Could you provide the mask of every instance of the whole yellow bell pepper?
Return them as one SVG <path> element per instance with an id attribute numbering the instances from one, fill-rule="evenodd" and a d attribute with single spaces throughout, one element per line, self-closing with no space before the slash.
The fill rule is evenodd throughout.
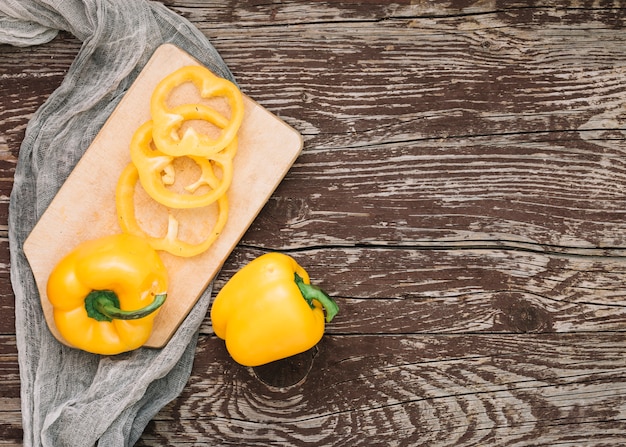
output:
<path id="1" fill-rule="evenodd" d="M 288 357 L 305 351 L 316 345 L 324 334 L 325 322 L 330 322 L 339 310 L 337 304 L 324 292 L 318 287 L 310 284 L 309 275 L 294 259 L 287 255 L 279 253 L 269 253 L 256 258 L 236 273 L 224 286 L 216 297 L 211 309 L 212 324 L 216 335 L 225 340 L 227 350 L 234 360 L 245 366 L 257 366 Z"/>
<path id="2" fill-rule="evenodd" d="M 145 239 L 127 234 L 116 234 L 81 243 L 58 263 L 50 274 L 47 285 L 47 297 L 53 307 L 53 315 L 56 327 L 68 345 L 93 353 L 111 355 L 136 349 L 144 344 L 151 334 L 155 316 L 166 298 L 167 280 L 167 271 L 159 256 Z"/>

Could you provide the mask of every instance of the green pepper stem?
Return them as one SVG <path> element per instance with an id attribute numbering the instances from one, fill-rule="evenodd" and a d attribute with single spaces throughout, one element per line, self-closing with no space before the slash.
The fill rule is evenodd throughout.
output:
<path id="1" fill-rule="evenodd" d="M 325 310 L 326 314 L 325 318 L 326 322 L 331 322 L 335 315 L 339 312 L 339 308 L 335 301 L 319 287 L 311 284 L 306 284 L 302 278 L 296 273 L 294 275 L 295 282 L 299 289 L 303 297 L 311 307 L 314 308 L 313 301 L 318 301 Z"/>
<path id="2" fill-rule="evenodd" d="M 112 290 L 94 290 L 89 293 L 85 299 L 85 305 L 88 316 L 99 321 L 106 321 L 110 322 L 114 319 L 125 320 L 134 320 L 143 318 L 149 315 L 161 307 L 167 298 L 167 294 L 165 293 L 155 295 L 154 299 L 151 303 L 144 307 L 139 309 L 128 311 L 120 309 L 120 304 L 117 295 Z"/>

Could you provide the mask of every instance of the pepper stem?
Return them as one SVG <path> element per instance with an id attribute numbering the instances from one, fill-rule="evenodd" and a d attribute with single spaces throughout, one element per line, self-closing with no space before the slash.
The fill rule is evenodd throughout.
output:
<path id="1" fill-rule="evenodd" d="M 115 292 L 108 290 L 93 290 L 85 297 L 85 306 L 88 316 L 97 320 L 110 322 L 114 319 L 125 320 L 134 320 L 146 317 L 162 306 L 166 299 L 167 295 L 166 293 L 155 295 L 153 302 L 142 308 L 130 311 L 121 310 L 119 300 Z"/>
<path id="2" fill-rule="evenodd" d="M 314 308 L 313 301 L 318 301 L 325 310 L 326 314 L 325 318 L 326 322 L 331 322 L 335 315 L 339 312 L 339 308 L 335 301 L 319 287 L 311 284 L 306 284 L 302 278 L 296 273 L 294 273 L 295 282 L 299 289 L 303 297 L 312 308 Z"/>

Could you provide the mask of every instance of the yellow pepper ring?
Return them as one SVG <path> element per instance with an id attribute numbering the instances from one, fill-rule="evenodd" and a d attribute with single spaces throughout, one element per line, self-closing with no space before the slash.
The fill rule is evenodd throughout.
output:
<path id="1" fill-rule="evenodd" d="M 228 147 L 235 145 L 235 149 L 229 149 L 229 156 L 213 155 L 211 160 L 200 157 L 190 157 L 201 169 L 200 178 L 195 182 L 185 188 L 192 193 L 202 185 L 207 185 L 212 188 L 204 194 L 195 195 L 191 194 L 180 194 L 167 188 L 163 178 L 163 172 L 173 161 L 175 157 L 169 156 L 151 148 L 152 136 L 154 129 L 153 123 L 149 121 L 138 128 L 131 141 L 130 148 L 131 160 L 137 169 L 141 184 L 151 198 L 165 206 L 179 209 L 200 207 L 209 205 L 217 200 L 226 193 L 232 181 L 233 173 L 233 167 L 230 153 L 236 152 L 237 138 L 233 140 Z M 218 164 L 222 172 L 221 180 L 215 175 L 212 163 Z M 166 183 L 172 183 L 173 171 L 168 173 L 170 179 Z"/>
<path id="2" fill-rule="evenodd" d="M 236 85 L 226 79 L 215 76 L 210 70 L 200 66 L 186 66 L 165 77 L 156 87 L 151 97 L 150 111 L 155 124 L 155 130 L 154 137 L 156 145 L 163 153 L 174 156 L 190 155 L 203 156 L 208 156 L 226 147 L 236 135 L 243 120 L 244 110 L 243 97 Z M 181 137 L 178 132 L 185 119 L 182 115 L 168 108 L 167 101 L 173 89 L 187 82 L 192 82 L 198 90 L 202 98 L 225 97 L 229 103 L 230 111 L 230 120 L 223 128 L 219 137 L 215 139 L 200 134 L 190 127 Z M 220 114 L 215 110 L 215 116 Z"/>
<path id="3" fill-rule="evenodd" d="M 201 243 L 193 244 L 178 239 L 178 222 L 171 214 L 169 217 L 167 234 L 163 237 L 156 237 L 148 235 L 140 226 L 135 215 L 134 197 L 135 187 L 139 177 L 138 172 L 133 163 L 129 163 L 120 175 L 116 189 L 116 203 L 118 222 L 123 232 L 142 237 L 146 239 L 153 249 L 165 251 L 180 257 L 193 257 L 206 251 L 215 241 L 225 226 L 228 215 L 228 201 L 225 193 L 217 200 L 218 214 L 216 222 L 207 237 Z"/>

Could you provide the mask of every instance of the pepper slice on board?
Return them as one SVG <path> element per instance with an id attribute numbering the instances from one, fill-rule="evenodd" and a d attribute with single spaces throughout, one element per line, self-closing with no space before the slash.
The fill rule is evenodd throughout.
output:
<path id="1" fill-rule="evenodd" d="M 141 184 L 151 198 L 165 206 L 173 208 L 195 208 L 209 205 L 217 200 L 226 193 L 232 181 L 233 175 L 233 167 L 232 158 L 236 151 L 237 141 L 236 137 L 227 147 L 229 152 L 213 154 L 210 159 L 192 156 L 187 157 L 195 162 L 201 168 L 201 174 L 195 182 L 185 187 L 189 194 L 175 192 L 167 187 L 167 183 L 173 183 L 176 172 L 171 168 L 175 157 L 164 154 L 158 150 L 151 149 L 154 128 L 153 121 L 147 121 L 137 129 L 131 140 L 130 147 L 131 160 L 137 169 Z M 201 194 L 192 194 L 203 185 L 208 186 L 209 190 Z M 221 172 L 221 178 L 217 177 L 214 170 L 214 163 Z M 169 179 L 164 180 L 164 171 L 169 175 Z"/>
<path id="2" fill-rule="evenodd" d="M 150 236 L 142 229 L 136 217 L 134 201 L 135 188 L 139 178 L 138 172 L 133 163 L 129 163 L 120 175 L 116 189 L 116 202 L 118 222 L 123 232 L 145 238 L 154 250 L 162 250 L 179 257 L 191 257 L 203 253 L 212 245 L 221 233 L 227 221 L 228 215 L 228 200 L 225 194 L 217 199 L 218 214 L 215 223 L 203 241 L 196 243 L 189 243 L 178 238 L 178 222 L 170 213 L 168 221 L 168 228 L 166 234 L 161 237 Z"/>
<path id="3" fill-rule="evenodd" d="M 205 67 L 199 66 L 185 66 L 175 71 L 164 78 L 158 83 L 151 96 L 150 111 L 152 118 L 155 123 L 154 138 L 155 143 L 159 150 L 167 155 L 178 156 L 188 155 L 203 156 L 208 156 L 225 148 L 235 137 L 243 120 L 244 112 L 244 104 L 242 94 L 236 85 L 225 79 L 215 75 Z M 182 114 L 168 107 L 168 99 L 173 90 L 186 82 L 193 82 L 202 98 L 224 97 L 227 101 L 230 109 L 230 118 L 228 122 L 222 129 L 219 136 L 215 138 L 197 132 L 194 128 L 190 127 L 180 136 L 180 130 L 186 119 Z M 213 124 L 222 115 L 214 110 L 214 114 L 210 120 Z"/>

